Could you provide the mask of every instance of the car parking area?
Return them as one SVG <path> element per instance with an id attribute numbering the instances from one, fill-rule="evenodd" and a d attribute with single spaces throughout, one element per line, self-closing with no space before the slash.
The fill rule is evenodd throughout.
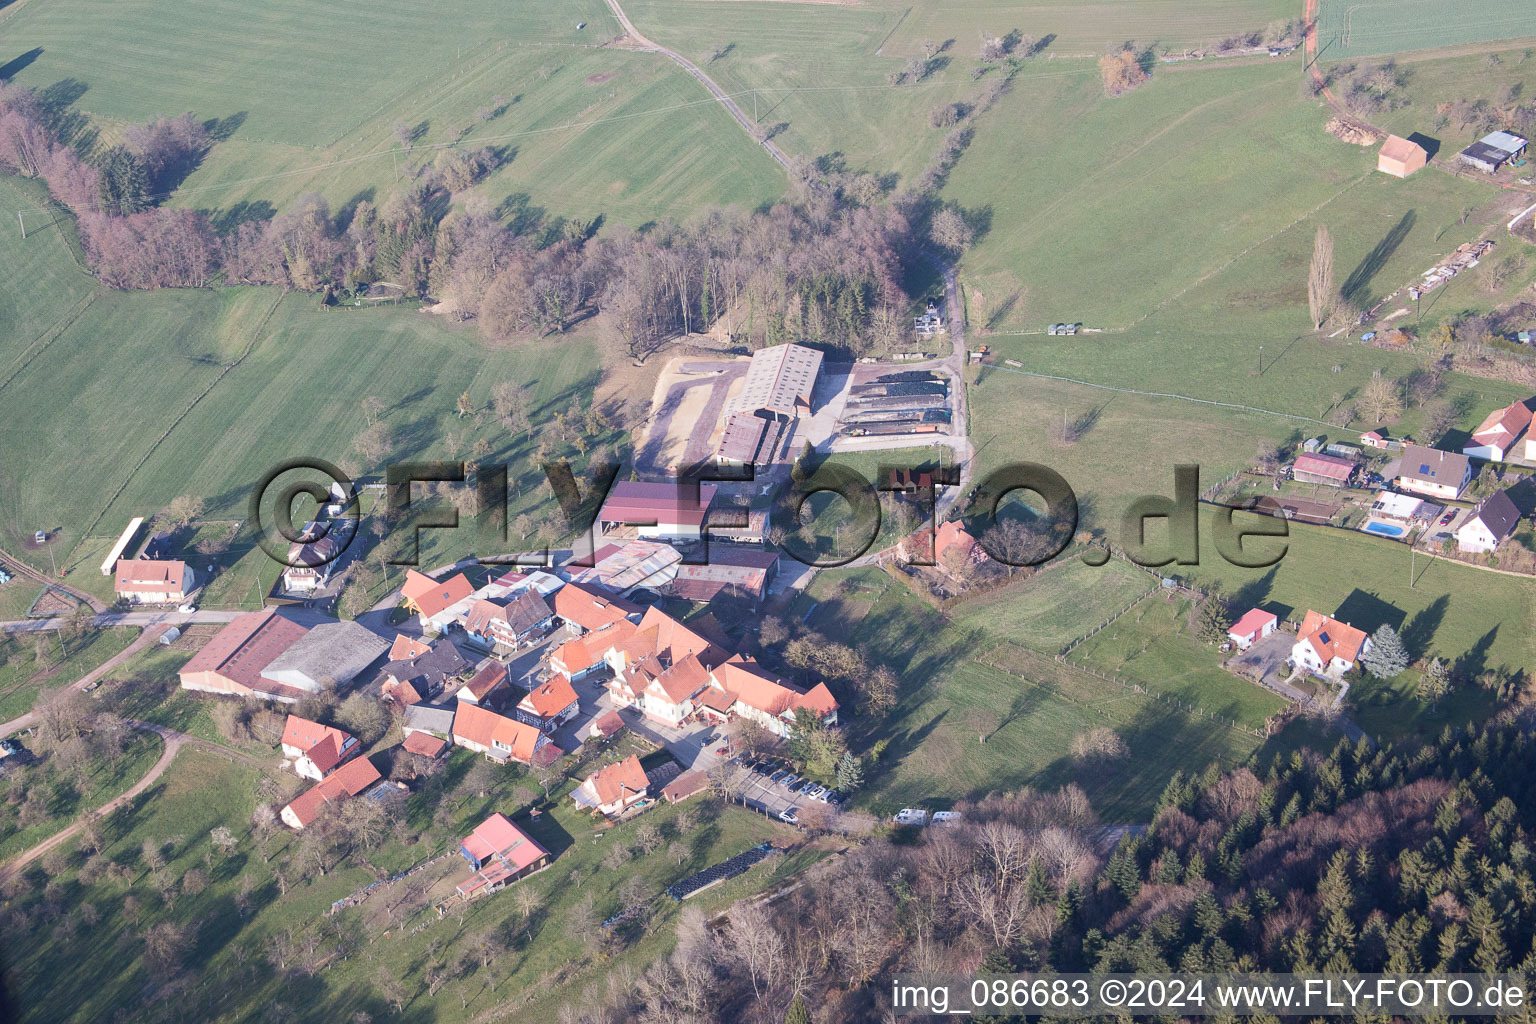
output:
<path id="1" fill-rule="evenodd" d="M 837 803 L 830 799 L 824 801 L 816 799 L 812 794 L 815 790 L 801 788 L 806 781 L 792 775 L 781 761 L 760 764 L 755 772 L 748 761 L 731 765 L 735 769 L 733 785 L 740 801 L 772 817 L 779 817 L 785 812 L 816 804 L 835 807 Z M 775 780 L 774 775 L 782 776 Z"/>

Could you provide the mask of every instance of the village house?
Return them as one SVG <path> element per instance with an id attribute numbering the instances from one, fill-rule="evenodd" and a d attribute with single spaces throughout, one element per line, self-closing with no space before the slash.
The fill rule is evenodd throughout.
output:
<path id="1" fill-rule="evenodd" d="M 295 772 L 302 777 L 321 781 L 362 750 L 356 738 L 342 730 L 290 714 L 287 718 L 280 745 L 284 756 L 292 760 Z"/>
<path id="2" fill-rule="evenodd" d="M 450 639 L 441 638 L 431 643 L 399 633 L 390 649 L 389 659 L 379 672 L 382 681 L 380 689 L 381 699 L 404 706 L 434 699 L 453 683 L 469 672 L 470 666 Z"/>
<path id="3" fill-rule="evenodd" d="M 530 588 L 522 590 L 508 600 L 479 599 L 471 605 L 464 622 L 464 628 L 468 636 L 484 647 L 508 651 L 515 650 L 536 640 L 554 621 L 554 613 L 537 591 Z"/>
<path id="4" fill-rule="evenodd" d="M 1516 402 L 1504 408 L 1493 411 L 1472 434 L 1462 451 L 1466 456 L 1493 461 L 1503 461 L 1515 452 L 1520 438 L 1525 435 L 1532 423 L 1532 410 L 1525 402 Z"/>
<path id="5" fill-rule="evenodd" d="M 753 658 L 738 654 L 709 671 L 709 688 L 697 695 L 697 703 L 704 717 L 722 722 L 739 716 L 751 720 L 781 738 L 789 738 L 798 709 L 807 710 L 828 727 L 837 723 L 838 703 L 823 682 L 803 692 L 765 670 Z"/>
<path id="6" fill-rule="evenodd" d="M 1338 679 L 1353 668 L 1360 657 L 1371 650 L 1371 641 L 1365 632 L 1350 625 L 1308 609 L 1301 626 L 1289 660 L 1296 669 Z"/>
<path id="7" fill-rule="evenodd" d="M 649 792 L 649 781 L 637 757 L 632 754 L 623 760 L 603 767 L 583 781 L 570 795 L 578 807 L 599 812 L 608 817 L 618 816 L 635 804 L 645 799 Z"/>
<path id="8" fill-rule="evenodd" d="M 634 637 L 638 631 L 634 623 L 622 619 L 615 624 L 577 637 L 559 646 L 549 655 L 549 667 L 569 681 L 581 680 L 609 668 L 605 658 L 608 651 L 616 648 Z"/>
<path id="9" fill-rule="evenodd" d="M 505 666 L 493 660 L 487 662 L 462 686 L 456 691 L 455 696 L 459 704 L 490 705 L 498 704 L 509 684 L 508 670 Z"/>
<path id="10" fill-rule="evenodd" d="M 1471 461 L 1464 454 L 1448 452 L 1407 443 L 1400 460 L 1396 484 L 1399 488 L 1430 497 L 1454 499 L 1460 495 L 1472 478 Z"/>
<path id="11" fill-rule="evenodd" d="M 552 733 L 576 715 L 579 709 L 578 696 L 569 681 L 561 676 L 556 675 L 537 686 L 521 699 L 514 712 L 516 720 L 535 727 L 546 733 Z"/>
<path id="12" fill-rule="evenodd" d="M 1394 135 L 1388 135 L 1378 153 L 1378 171 L 1404 179 L 1427 164 L 1427 152 L 1423 147 L 1407 139 Z"/>
<path id="13" fill-rule="evenodd" d="M 406 579 L 401 589 L 402 600 L 407 610 L 417 615 L 424 631 L 440 633 L 459 620 L 473 597 L 474 589 L 468 578 L 461 573 L 441 582 L 414 570 L 407 570 Z"/>
<path id="14" fill-rule="evenodd" d="M 1228 636 L 1239 650 L 1245 650 L 1259 640 L 1272 634 L 1278 627 L 1277 615 L 1257 608 L 1249 610 L 1232 625 L 1228 631 Z"/>
<path id="15" fill-rule="evenodd" d="M 625 729 L 625 723 L 618 712 L 611 710 L 594 718 L 588 727 L 587 734 L 589 739 L 608 739 Z"/>
<path id="16" fill-rule="evenodd" d="M 368 758 L 357 758 L 348 762 L 284 807 L 280 813 L 280 819 L 292 829 L 301 830 L 313 822 L 325 807 L 363 794 L 382 782 L 382 777 Z"/>
<path id="17" fill-rule="evenodd" d="M 620 628 L 615 626 L 615 641 L 602 654 L 613 675 L 606 685 L 616 705 L 622 707 L 632 706 L 674 724 L 692 712 L 685 709 L 689 699 L 674 702 L 671 698 L 692 682 L 693 670 L 685 666 L 663 683 L 659 681 L 664 674 L 691 656 L 704 668 L 723 662 L 728 655 L 721 645 L 677 621 L 653 606 L 647 610 L 640 623 L 627 637 L 619 637 Z"/>
<path id="18" fill-rule="evenodd" d="M 182 561 L 166 561 L 143 559 L 120 559 L 116 564 L 114 590 L 117 596 L 133 604 L 179 604 L 195 589 L 195 573 Z"/>
<path id="19" fill-rule="evenodd" d="M 571 633 L 581 634 L 601 629 L 641 614 L 642 609 L 637 605 L 592 586 L 570 582 L 553 595 L 553 611 Z"/>
<path id="20" fill-rule="evenodd" d="M 321 589 L 328 583 L 339 553 L 339 547 L 331 532 L 312 540 L 302 540 L 291 545 L 286 559 L 287 565 L 281 576 L 282 587 L 287 593 L 308 594 Z M 304 530 L 307 537 L 311 527 L 318 529 L 315 523 Z"/>
<path id="21" fill-rule="evenodd" d="M 1292 476 L 1297 482 L 1312 483 L 1335 487 L 1343 487 L 1348 485 L 1358 469 L 1358 464 L 1351 459 L 1323 454 L 1304 453 L 1296 458 L 1292 468 Z"/>
<path id="22" fill-rule="evenodd" d="M 460 843 L 460 853 L 472 867 L 474 874 L 455 888 L 459 896 L 466 898 L 496 891 L 511 882 L 533 873 L 548 865 L 551 859 L 550 854 L 539 843 L 523 832 L 502 814 L 496 812 L 478 826 Z"/>
<path id="23" fill-rule="evenodd" d="M 718 490 L 713 484 L 658 483 L 621 481 L 613 485 L 597 516 L 597 529 L 605 536 L 667 541 L 687 541 L 699 539 L 711 504 Z"/>
<path id="24" fill-rule="evenodd" d="M 1466 519 L 1454 532 L 1459 552 L 1472 554 L 1493 552 L 1515 532 L 1520 520 L 1520 512 L 1506 492 L 1497 492 L 1482 502 L 1474 514 Z"/>
<path id="25" fill-rule="evenodd" d="M 635 707 L 649 717 L 677 727 L 699 709 L 692 699 L 709 685 L 709 674 L 694 654 L 688 654 L 664 668 L 658 656 L 650 655 L 631 665 L 622 678 L 616 676 L 609 688 L 619 706 Z"/>
<path id="26" fill-rule="evenodd" d="M 550 745 L 547 737 L 537 729 L 473 704 L 460 703 L 454 717 L 452 737 L 454 744 L 484 755 L 500 764 L 510 760 L 529 764 Z"/>

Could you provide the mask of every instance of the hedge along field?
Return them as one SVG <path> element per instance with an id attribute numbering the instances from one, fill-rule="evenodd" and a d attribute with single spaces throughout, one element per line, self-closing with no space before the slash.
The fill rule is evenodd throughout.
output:
<path id="1" fill-rule="evenodd" d="M 325 147 L 385 109 L 404 106 L 445 77 L 453 65 L 505 41 L 543 50 L 598 46 L 618 33 L 618 26 L 602 0 L 504 4 L 488 0 L 460 0 L 448 13 L 441 5 L 415 0 L 390 0 L 361 6 L 334 0 L 276 0 L 256 6 L 221 0 L 188 5 L 166 0 L 104 6 L 85 0 L 48 0 L 2 14 L 7 50 L 18 54 L 39 46 L 43 52 L 15 76 L 20 83 L 41 88 L 69 78 L 84 86 L 82 109 L 106 118 L 136 122 L 193 109 L 202 117 L 237 118 L 240 138 L 310 148 Z"/>
<path id="2" fill-rule="evenodd" d="M 55 551 L 63 561 L 85 533 L 114 534 L 130 516 L 153 513 L 181 493 L 203 498 L 210 518 L 244 519 L 250 486 L 277 460 L 308 455 L 343 461 L 367 420 L 358 405 L 365 396 L 378 396 L 397 442 L 390 459 L 450 457 L 444 443 L 451 432 L 493 443 L 492 460 L 516 462 L 513 475 L 530 473 L 531 438 L 513 439 L 486 415 L 475 432 L 473 420 L 456 417 L 455 400 L 466 389 L 482 410 L 496 381 L 509 378 L 530 386 L 530 414 L 536 424 L 552 418 L 556 409 L 582 408 L 599 371 L 596 347 L 579 334 L 514 348 L 486 349 L 470 331 L 450 331 L 425 314 L 392 309 L 320 312 L 311 297 L 260 289 L 105 294 L 50 348 L 50 360 L 29 365 L 10 385 L 27 400 L 0 402 L 0 433 L 24 442 L 6 449 L 7 550 L 33 558 L 18 543 L 40 520 L 64 529 Z M 524 487 L 529 503 L 548 502 L 547 488 Z"/>
<path id="3" fill-rule="evenodd" d="M 779 198 L 786 188 L 783 173 L 692 78 L 662 56 L 620 50 L 518 47 L 504 43 L 458 66 L 467 70 L 373 113 L 338 143 L 320 150 L 236 138 L 215 146 L 173 198 L 170 204 L 211 210 L 216 223 L 267 203 L 281 210 L 304 192 L 321 192 L 336 206 L 362 197 L 381 203 L 398 181 L 408 182 L 417 167 L 432 162 L 446 147 L 491 148 L 502 154 L 503 166 L 456 199 L 479 198 L 491 209 L 533 228 L 540 216 L 615 220 L 634 226 L 665 217 L 681 220 L 712 204 L 752 206 Z M 392 131 L 397 122 L 426 127 L 407 155 Z M 481 122 L 474 114 L 499 96 L 509 103 L 497 117 Z"/>
<path id="4" fill-rule="evenodd" d="M 950 615 L 955 621 L 1052 656 L 1123 609 L 1158 583 L 1149 573 L 1115 558 L 1101 567 L 1091 567 L 1074 558 L 1023 580 L 959 605 Z"/>
<path id="5" fill-rule="evenodd" d="M 1319 57 L 1325 61 L 1472 43 L 1536 36 L 1536 9 L 1526 0 L 1480 0 L 1476 3 L 1454 4 L 1431 0 L 1319 0 L 1318 25 Z"/>
<path id="6" fill-rule="evenodd" d="M 1350 238 L 1336 239 L 1341 279 L 1408 209 L 1421 202 L 1436 207 L 1416 215 L 1425 225 L 1442 223 L 1441 212 L 1474 196 L 1485 203 L 1497 193 L 1478 182 L 1447 184 L 1419 174 L 1394 191 L 1374 182 L 1375 152 L 1341 143 L 1322 130 L 1326 117 L 1316 104 L 1298 100 L 1296 68 L 1280 63 L 1155 71 L 1151 82 L 1124 97 L 1106 98 L 1096 73 L 1082 76 L 1020 75 L 1000 103 L 980 119 L 976 139 L 951 175 L 944 194 L 971 212 L 984 230 L 964 261 L 970 321 L 991 330 L 1042 330 L 1050 322 L 1075 319 L 1091 327 L 1125 328 L 1183 300 L 1179 294 L 1213 278 L 1235 293 L 1272 290 L 1275 278 L 1249 271 L 1250 257 L 1279 241 L 1311 250 L 1314 209 L 1322 220 L 1344 225 L 1353 192 L 1394 192 L 1398 201 L 1390 221 L 1356 229 L 1374 235 L 1353 252 Z M 1300 297 L 1298 330 L 1305 327 L 1304 264 L 1282 280 L 1288 297 Z M 1412 238 L 1395 255 L 1425 254 L 1427 238 Z M 998 190 L 998 181 L 1016 182 L 1013 188 Z"/>
<path id="7" fill-rule="evenodd" d="M 76 263 L 71 254 L 73 223 L 47 205 L 47 192 L 39 183 L 0 174 L 0 226 L 0 265 L 8 268 L 7 287 L 0 287 L 0 402 L 7 397 L 6 379 L 18 370 L 26 359 L 35 357 L 96 289 L 93 277 Z M 11 269 L 26 265 L 26 288 L 10 287 Z M 29 237 L 23 241 L 16 211 L 23 211 Z"/>
<path id="8" fill-rule="evenodd" d="M 1300 18 L 1300 5 L 1292 0 L 1141 0 L 1135 3 L 1106 3 L 1083 0 L 1033 0 L 1029 3 L 961 4 L 924 0 L 915 4 L 886 44 L 885 52 L 903 55 L 920 54 L 922 40 L 956 38 L 959 52 L 969 58 L 982 31 L 998 37 L 1015 28 L 1036 39 L 1055 36 L 1046 52 L 1097 56 L 1129 39 L 1162 50 L 1178 50 L 1214 43 L 1227 37 L 1263 29 L 1273 21 Z"/>

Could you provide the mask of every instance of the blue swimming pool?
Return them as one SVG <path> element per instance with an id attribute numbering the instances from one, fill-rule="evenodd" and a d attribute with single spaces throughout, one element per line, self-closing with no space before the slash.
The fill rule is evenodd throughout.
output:
<path id="1" fill-rule="evenodd" d="M 1380 535 L 1394 538 L 1403 536 L 1406 532 L 1403 527 L 1379 521 L 1373 520 L 1365 524 L 1364 531 Z"/>

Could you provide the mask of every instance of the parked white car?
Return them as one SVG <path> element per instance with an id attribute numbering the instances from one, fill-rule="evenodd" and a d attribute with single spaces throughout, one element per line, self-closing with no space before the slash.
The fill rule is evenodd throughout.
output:
<path id="1" fill-rule="evenodd" d="M 893 819 L 896 825 L 925 826 L 927 819 L 927 811 L 920 809 L 905 808 L 897 812 Z"/>

